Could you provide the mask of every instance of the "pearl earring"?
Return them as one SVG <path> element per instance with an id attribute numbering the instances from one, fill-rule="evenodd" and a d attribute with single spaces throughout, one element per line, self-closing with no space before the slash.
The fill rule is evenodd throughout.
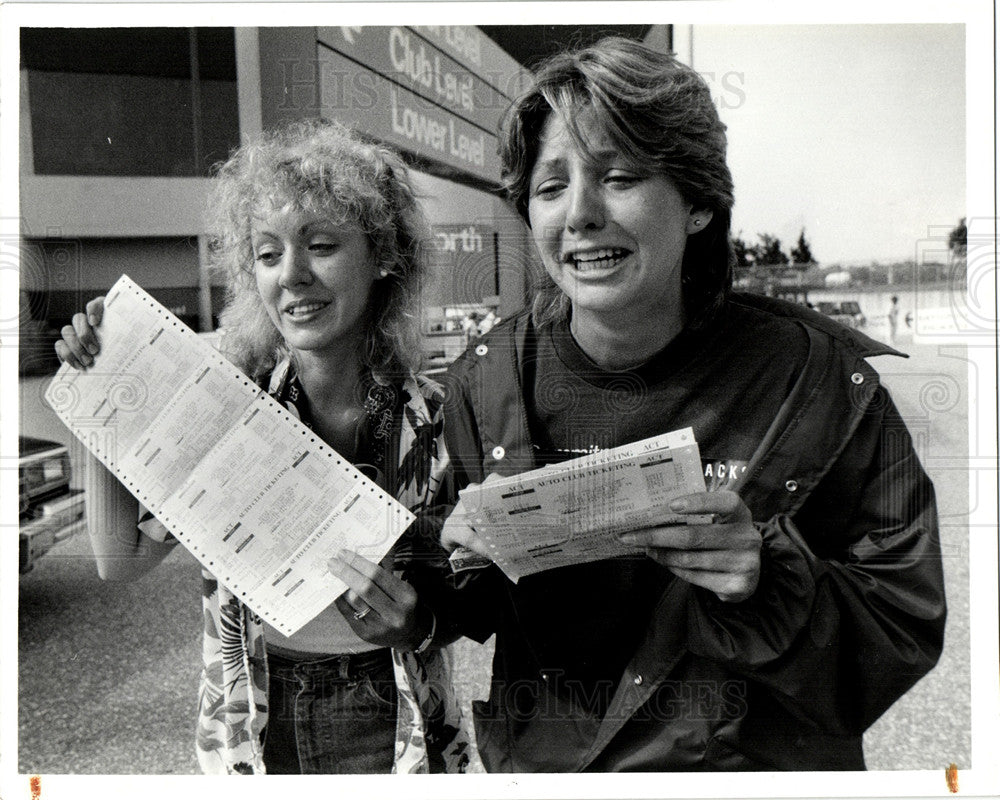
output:
<path id="1" fill-rule="evenodd" d="M 388 270 L 387 270 L 383 268 L 379 270 L 379 274 L 381 278 L 384 278 L 388 276 Z"/>

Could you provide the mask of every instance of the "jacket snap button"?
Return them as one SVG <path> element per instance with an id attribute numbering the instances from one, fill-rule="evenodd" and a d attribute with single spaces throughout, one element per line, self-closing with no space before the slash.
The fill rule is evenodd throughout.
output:
<path id="1" fill-rule="evenodd" d="M 637 686 L 638 686 L 642 685 L 643 681 L 643 677 L 640 675 L 636 675 L 633 680 L 633 683 Z"/>
<path id="2" fill-rule="evenodd" d="M 786 490 L 790 492 L 794 492 L 798 490 L 798 485 L 797 481 L 793 480 L 788 480 L 785 484 Z"/>
<path id="3" fill-rule="evenodd" d="M 492 451 L 492 455 L 493 459 L 498 461 L 503 459 L 505 455 L 505 449 L 501 446 L 496 446 Z"/>
<path id="4" fill-rule="evenodd" d="M 856 372 L 852 374 L 851 379 L 854 384 L 859 385 L 864 382 L 864 376 L 860 372 Z"/>
<path id="5" fill-rule="evenodd" d="M 484 344 L 480 344 L 475 348 L 475 352 L 477 356 L 482 356 L 486 355 L 488 351 L 488 347 Z"/>

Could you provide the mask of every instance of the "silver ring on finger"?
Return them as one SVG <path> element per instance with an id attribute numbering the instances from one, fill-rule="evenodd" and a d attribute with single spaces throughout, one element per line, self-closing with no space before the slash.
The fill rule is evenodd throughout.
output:
<path id="1" fill-rule="evenodd" d="M 363 609 L 359 610 L 355 610 L 353 616 L 354 620 L 359 621 L 363 619 L 372 611 L 371 607 L 366 605 Z"/>

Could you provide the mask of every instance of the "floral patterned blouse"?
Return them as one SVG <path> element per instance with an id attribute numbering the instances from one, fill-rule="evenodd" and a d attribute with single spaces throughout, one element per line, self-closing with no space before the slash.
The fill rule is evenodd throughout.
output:
<path id="1" fill-rule="evenodd" d="M 203 606 L 204 616 L 203 661 L 196 743 L 199 764 L 206 774 L 264 774 L 263 735 L 268 716 L 268 672 L 262 620 L 207 572 L 203 570 Z M 421 654 L 392 650 L 399 701 L 398 705 L 394 773 L 464 772 L 469 764 L 471 744 L 462 727 L 462 713 L 452 685 L 450 651 L 432 648 Z M 412 376 L 399 386 L 400 397 L 390 390 L 392 401 L 387 405 L 384 394 L 369 393 L 368 413 L 377 437 L 390 429 L 398 431 L 399 445 L 386 449 L 399 454 L 393 469 L 386 469 L 387 490 L 416 515 L 435 506 L 448 463 L 442 432 L 443 391 L 436 383 L 420 376 Z M 301 419 L 304 415 L 293 367 L 286 359 L 271 372 L 268 393 Z M 163 541 L 169 531 L 143 508 L 138 527 L 149 537 Z M 403 552 L 409 545 L 401 541 Z"/>

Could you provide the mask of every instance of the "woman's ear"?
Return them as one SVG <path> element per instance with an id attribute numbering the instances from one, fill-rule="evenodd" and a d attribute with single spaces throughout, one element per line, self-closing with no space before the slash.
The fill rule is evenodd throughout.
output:
<path id="1" fill-rule="evenodd" d="M 687 227 L 687 232 L 689 235 L 704 230 L 708 225 L 713 217 L 713 211 L 706 209 L 694 209 L 690 212 Z"/>

